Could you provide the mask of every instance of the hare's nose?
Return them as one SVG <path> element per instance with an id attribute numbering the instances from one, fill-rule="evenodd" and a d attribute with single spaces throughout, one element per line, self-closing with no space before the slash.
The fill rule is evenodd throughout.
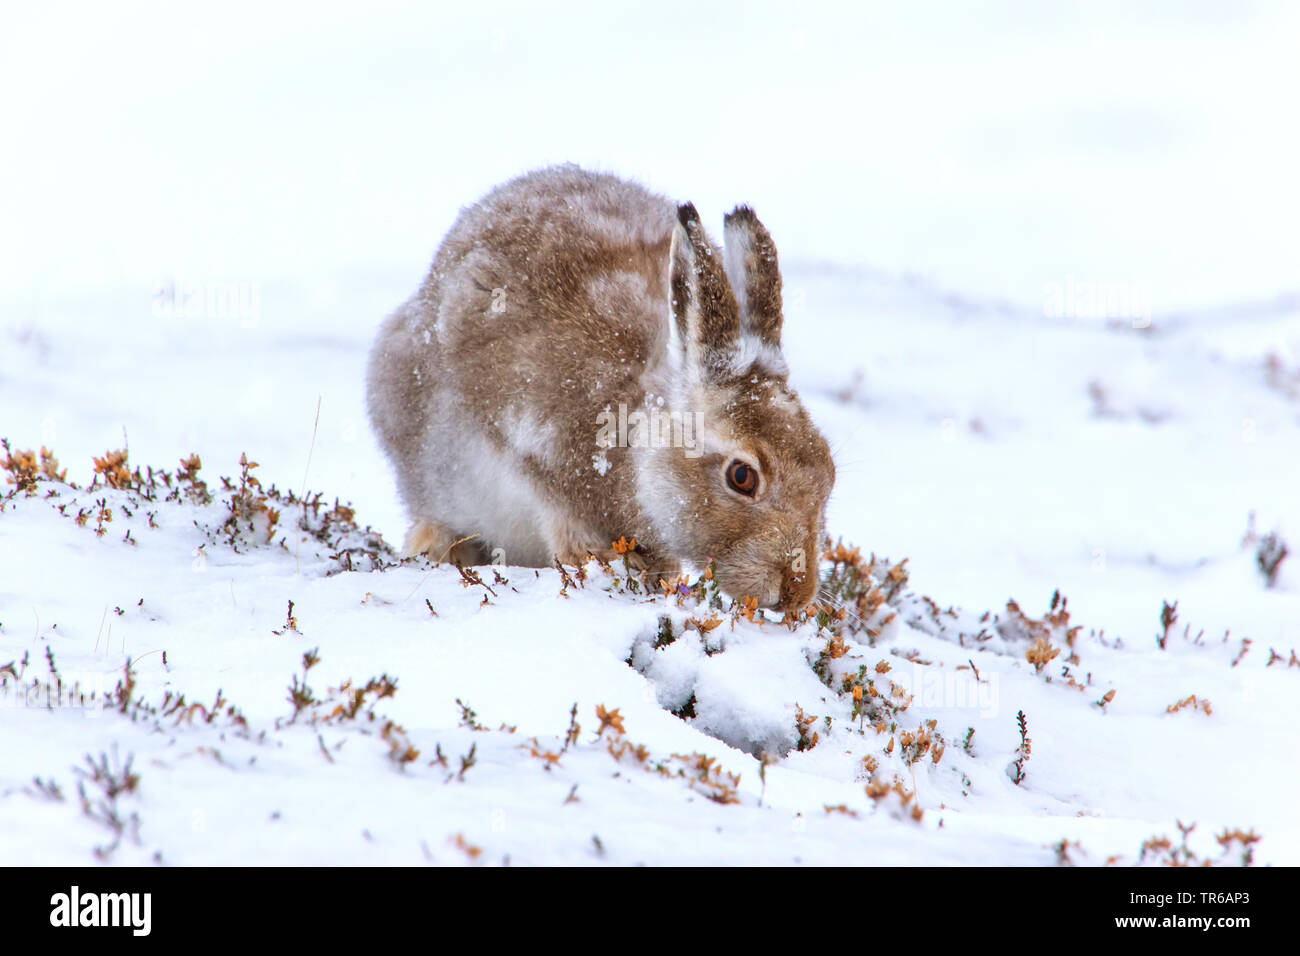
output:
<path id="1" fill-rule="evenodd" d="M 783 573 L 779 599 L 776 610 L 788 612 L 797 611 L 807 605 L 816 594 L 817 580 L 815 573 L 808 571 L 795 571 L 788 568 Z"/>

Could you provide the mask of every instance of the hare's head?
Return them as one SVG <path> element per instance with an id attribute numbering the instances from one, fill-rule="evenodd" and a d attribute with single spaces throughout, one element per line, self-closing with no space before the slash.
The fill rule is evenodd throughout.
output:
<path id="1" fill-rule="evenodd" d="M 741 206 L 724 218 L 725 261 L 701 227 L 694 205 L 682 204 L 671 243 L 670 290 L 672 313 L 666 357 L 674 409 L 693 430 L 694 441 L 685 447 L 661 447 L 647 459 L 641 498 L 661 536 L 684 559 L 701 566 L 709 558 L 716 562 L 719 585 L 732 596 L 756 598 L 761 606 L 786 610 L 801 608 L 814 598 L 826 505 L 836 477 L 829 447 L 787 382 L 788 370 L 781 350 L 782 308 L 781 280 L 774 243 L 751 209 Z"/>

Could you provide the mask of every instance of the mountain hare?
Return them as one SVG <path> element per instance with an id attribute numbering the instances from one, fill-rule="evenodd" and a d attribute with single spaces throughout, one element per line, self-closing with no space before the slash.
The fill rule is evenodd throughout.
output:
<path id="1" fill-rule="evenodd" d="M 780 346 L 782 315 L 781 280 L 774 243 L 751 209 L 742 205 L 724 218 L 725 255 L 707 235 L 692 204 L 679 205 L 613 176 L 562 166 L 532 172 L 498 187 L 459 215 L 418 292 L 383 323 L 369 360 L 368 414 L 396 473 L 399 490 L 412 520 L 405 551 L 465 565 L 494 562 L 537 567 L 584 562 L 589 552 L 610 561 L 619 537 L 636 538 L 633 565 L 672 582 L 685 562 L 700 569 L 715 560 L 718 584 L 733 597 L 752 597 L 765 607 L 799 609 L 816 594 L 818 549 L 835 472 L 829 448 L 787 382 L 788 370 Z"/>

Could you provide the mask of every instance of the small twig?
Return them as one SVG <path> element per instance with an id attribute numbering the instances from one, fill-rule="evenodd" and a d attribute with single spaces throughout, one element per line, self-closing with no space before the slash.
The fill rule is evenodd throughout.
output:
<path id="1" fill-rule="evenodd" d="M 313 429 L 313 433 L 301 487 L 300 496 L 303 500 L 303 514 L 306 515 L 306 503 L 307 479 L 317 437 L 322 398 L 318 395 L 318 401 Z M 299 551 L 302 538 L 300 531 L 296 536 L 295 543 L 295 573 L 300 574 Z"/>
<path id="2" fill-rule="evenodd" d="M 435 563 L 440 564 L 448 557 L 452 549 L 461 544 L 479 537 L 479 533 L 476 532 L 451 542 L 442 553 Z"/>

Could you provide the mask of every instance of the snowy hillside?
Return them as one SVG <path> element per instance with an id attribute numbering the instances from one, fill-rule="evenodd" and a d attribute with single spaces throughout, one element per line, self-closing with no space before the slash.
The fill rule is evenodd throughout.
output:
<path id="1" fill-rule="evenodd" d="M 14 7 L 0 32 L 0 171 L 0 597 L 0 863 L 686 863 L 985 864 L 1300 863 L 1300 436 L 1299 125 L 1289 121 L 1300 81 L 1295 4 L 830 4 L 569 4 L 231 3 L 215 8 L 150 2 Z M 395 558 L 407 521 L 363 410 L 364 361 L 381 319 L 415 290 L 459 207 L 523 171 L 564 160 L 633 178 L 697 209 L 716 236 L 725 209 L 751 202 L 780 248 L 790 378 L 836 455 L 822 606 L 790 623 L 730 605 L 698 568 L 672 595 L 650 593 L 622 567 L 458 570 Z"/>
<path id="2" fill-rule="evenodd" d="M 1298 782 L 1292 729 L 1300 718 L 1300 565 L 1286 557 L 1265 573 L 1300 518 L 1294 480 L 1300 455 L 1294 304 L 1238 315 L 1157 316 L 1149 327 L 1044 318 L 967 301 L 866 272 L 790 267 L 788 347 L 797 383 L 839 457 L 830 529 L 845 544 L 822 564 L 833 609 L 793 626 L 736 608 L 696 575 L 672 596 L 649 594 L 621 568 L 479 569 L 475 579 L 417 560 L 398 563 L 388 544 L 404 531 L 390 477 L 363 422 L 360 370 L 372 323 L 315 334 L 316 314 L 279 307 L 247 326 L 229 318 L 148 317 L 85 328 L 71 320 L 7 326 L 1 373 L 9 484 L 0 518 L 0 664 L 6 664 L 0 791 L 6 862 L 232 862 L 1015 863 L 1164 861 L 1182 854 L 1179 824 L 1193 825 L 1187 852 L 1221 861 L 1300 862 L 1291 798 Z M 61 464 L 20 454 L 45 443 Z"/>

